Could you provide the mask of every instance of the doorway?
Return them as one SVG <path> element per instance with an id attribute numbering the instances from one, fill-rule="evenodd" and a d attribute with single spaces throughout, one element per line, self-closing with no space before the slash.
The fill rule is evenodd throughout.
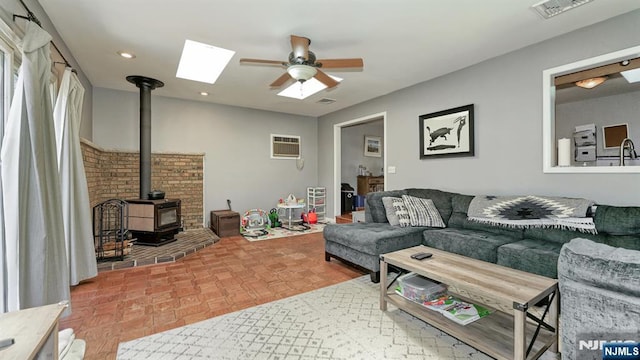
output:
<path id="1" fill-rule="evenodd" d="M 387 122 L 386 112 L 382 112 L 350 120 L 340 123 L 334 125 L 334 188 L 334 216 L 337 217 L 341 215 L 341 199 L 342 195 L 341 191 L 343 180 L 348 179 L 356 179 L 358 174 L 357 166 L 353 169 L 349 167 L 343 167 L 343 153 L 348 154 L 353 154 L 352 149 L 345 149 L 343 146 L 343 134 L 353 139 L 357 139 L 355 146 L 360 147 L 362 158 L 347 160 L 353 168 L 353 164 L 365 162 L 369 164 L 375 164 L 375 156 L 370 159 L 368 158 L 371 154 L 365 156 L 366 150 L 364 145 L 365 137 L 370 134 L 365 133 L 373 128 L 369 125 L 382 121 L 382 153 L 378 160 L 382 159 L 381 166 L 374 168 L 366 169 L 373 175 L 381 175 L 386 179 L 387 148 L 386 144 Z M 361 127 L 362 133 L 358 135 L 357 127 Z M 388 182 L 384 181 L 384 189 L 386 190 Z M 353 183 L 352 186 L 356 189 L 358 183 Z M 381 134 L 374 134 L 375 137 Z M 343 168 L 345 175 L 343 178 Z"/>

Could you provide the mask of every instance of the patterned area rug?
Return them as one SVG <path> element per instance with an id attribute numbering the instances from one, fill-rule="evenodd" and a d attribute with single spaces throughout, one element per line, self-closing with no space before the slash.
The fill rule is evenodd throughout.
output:
<path id="1" fill-rule="evenodd" d="M 489 357 L 402 311 L 390 305 L 388 312 L 379 310 L 379 285 L 371 283 L 368 275 L 350 281 L 207 320 L 135 340 L 119 344 L 117 359 L 251 359 L 350 359 L 489 359 Z M 555 359 L 550 353 L 545 353 L 542 359 Z"/>
<path id="2" fill-rule="evenodd" d="M 258 232 L 241 233 L 245 238 L 250 241 L 256 241 L 267 240 L 285 237 L 294 236 L 312 233 L 321 232 L 323 231 L 325 224 L 317 223 L 319 224 L 311 224 L 307 225 L 308 229 L 304 227 L 298 225 L 294 225 L 291 229 L 281 228 L 283 227 L 275 228 L 271 228 L 264 230 L 267 232 L 266 234 Z"/>

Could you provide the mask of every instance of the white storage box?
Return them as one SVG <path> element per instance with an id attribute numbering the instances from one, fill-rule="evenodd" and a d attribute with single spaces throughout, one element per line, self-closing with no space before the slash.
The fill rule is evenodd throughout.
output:
<path id="1" fill-rule="evenodd" d="M 575 152 L 575 160 L 579 162 L 588 161 L 595 161 L 596 159 L 596 147 L 594 146 L 583 146 L 579 147 L 576 147 Z"/>
<path id="2" fill-rule="evenodd" d="M 580 131 L 582 132 L 577 132 L 573 134 L 574 142 L 576 147 L 588 146 L 597 144 L 596 143 L 596 141 L 595 132 L 587 131 Z"/>
<path id="3" fill-rule="evenodd" d="M 425 301 L 429 301 L 446 294 L 447 290 L 446 285 L 434 281 L 414 273 L 409 273 L 398 278 L 399 285 L 397 291 L 404 297 L 410 300 L 421 303 Z"/>

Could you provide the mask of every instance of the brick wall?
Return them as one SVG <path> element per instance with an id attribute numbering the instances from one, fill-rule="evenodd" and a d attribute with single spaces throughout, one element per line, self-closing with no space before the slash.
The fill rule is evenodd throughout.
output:
<path id="1" fill-rule="evenodd" d="M 165 192 L 167 198 L 182 199 L 182 215 L 185 229 L 201 228 L 203 224 L 203 168 L 204 154 L 153 153 L 151 157 L 151 168 L 152 178 L 151 189 L 157 189 Z M 90 197 L 91 207 L 103 201 L 114 198 L 123 199 L 139 199 L 139 152 L 111 151 L 102 149 L 82 138 L 81 144 Z"/>

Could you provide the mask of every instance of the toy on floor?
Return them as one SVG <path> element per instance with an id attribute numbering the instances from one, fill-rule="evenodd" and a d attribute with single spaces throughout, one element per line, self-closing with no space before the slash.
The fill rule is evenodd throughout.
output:
<path id="1" fill-rule="evenodd" d="M 272 208 L 269 213 L 268 216 L 271 228 L 281 227 L 282 226 L 282 222 L 280 222 L 278 213 L 276 208 Z"/>
<path id="2" fill-rule="evenodd" d="M 261 209 L 251 209 L 246 212 L 242 218 L 242 224 L 241 229 L 243 233 L 242 235 L 250 237 L 257 237 L 267 235 L 268 233 L 266 229 L 269 223 L 269 219 L 265 211 Z"/>

